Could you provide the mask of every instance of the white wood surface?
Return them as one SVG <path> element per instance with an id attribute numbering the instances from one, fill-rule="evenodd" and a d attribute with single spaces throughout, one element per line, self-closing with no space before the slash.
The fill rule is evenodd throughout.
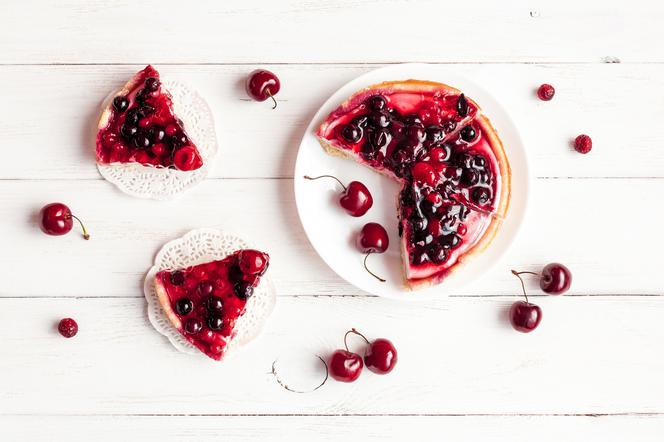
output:
<path id="1" fill-rule="evenodd" d="M 664 8 L 659 2 L 570 1 L 496 2 L 486 0 L 454 4 L 436 1 L 238 1 L 162 2 L 10 0 L 0 6 L 0 236 L 3 240 L 0 256 L 0 440 L 340 440 L 511 440 L 656 441 L 664 435 L 663 325 L 661 197 L 664 192 L 664 57 L 662 52 Z M 448 63 L 492 92 L 512 114 L 527 145 L 533 173 L 533 196 L 525 225 L 511 250 L 488 275 L 439 301 L 401 303 L 368 296 L 339 279 L 312 250 L 297 218 L 292 188 L 294 162 L 302 132 L 321 103 L 343 83 L 382 64 L 408 61 Z M 273 255 L 272 275 L 279 292 L 278 306 L 260 339 L 221 365 L 178 353 L 148 324 L 141 290 L 143 277 L 160 245 L 194 227 L 220 227 L 249 237 Z M 221 150 L 211 178 L 175 202 L 150 202 L 126 197 L 100 178 L 94 164 L 92 141 L 100 100 L 145 63 L 153 63 L 167 76 L 186 81 L 202 93 L 215 113 Z M 349 326 L 394 340 L 400 352 L 399 366 L 387 377 L 365 374 L 352 386 L 330 382 L 313 394 L 291 394 L 279 386 L 270 371 L 275 358 L 285 365 L 281 374 L 308 385 L 322 373 L 314 361 L 300 357 L 333 351 Z M 509 268 L 536 269 L 554 259 L 565 263 L 575 272 L 572 293 L 561 297 L 541 297 L 531 282 L 533 296 L 545 314 L 540 328 L 528 336 L 512 332 L 504 315 L 520 289 Z M 34 214 L 43 204 L 56 200 L 68 203 L 88 224 L 94 239 L 85 243 L 76 234 L 54 239 L 39 232 Z M 278 110 L 250 101 L 242 89 L 245 75 L 259 65 L 275 71 L 283 81 Z M 80 335 L 66 341 L 53 329 L 59 317 L 74 316 L 80 324 Z M 569 141 L 581 131 L 592 135 L 595 149 L 585 157 L 572 152 Z M 541 82 L 553 83 L 558 90 L 553 102 L 541 103 L 532 94 Z"/>

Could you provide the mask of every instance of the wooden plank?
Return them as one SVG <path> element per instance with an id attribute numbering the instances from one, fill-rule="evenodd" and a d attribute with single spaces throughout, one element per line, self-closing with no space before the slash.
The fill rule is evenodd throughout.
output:
<path id="1" fill-rule="evenodd" d="M 531 159 L 533 175 L 552 177 L 664 177 L 664 161 L 662 132 L 656 129 L 664 112 L 664 65 L 474 65 L 455 65 L 459 73 L 467 75 L 492 92 L 511 114 L 520 129 Z M 6 149 L 18 155 L 15 160 L 0 161 L 0 178 L 40 179 L 63 178 L 101 179 L 94 164 L 94 137 L 100 101 L 141 65 L 127 66 L 0 66 L 0 89 L 7 106 L 0 107 L 0 129 Z M 268 104 L 249 101 L 241 82 L 255 66 L 162 66 L 164 76 L 186 81 L 207 99 L 215 115 L 220 146 L 212 177 L 292 177 L 297 150 L 304 131 L 319 106 L 344 83 L 378 66 L 357 65 L 333 66 L 322 65 L 270 66 L 281 78 L 283 86 L 278 109 L 273 112 Z M 594 151 L 583 157 L 570 149 L 570 142 L 578 133 L 588 133 L 594 138 Z M 552 102 L 543 103 L 534 96 L 534 89 L 542 82 L 554 83 L 558 93 Z M 629 114 L 634 107 L 639 109 L 637 127 Z"/>
<path id="2" fill-rule="evenodd" d="M 108 416 L 79 417 L 59 416 L 0 417 L 4 436 L 9 440 L 61 440 L 87 442 L 92 439 L 102 442 L 114 442 L 120 439 L 162 442 L 187 440 L 206 441 L 253 441 L 258 439 L 288 442 L 310 440 L 322 441 L 359 440 L 368 441 L 407 440 L 417 435 L 417 441 L 439 441 L 445 437 L 460 442 L 475 442 L 481 440 L 520 442 L 532 441 L 534 436 L 541 442 L 601 440 L 607 442 L 623 442 L 628 439 L 649 442 L 660 441 L 664 425 L 664 418 L 647 416 L 570 417 L 564 416 L 372 416 L 277 416 L 259 417 L 255 416 L 209 417 L 146 416 L 142 417 Z"/>
<path id="3" fill-rule="evenodd" d="M 154 255 L 164 243 L 194 228 L 213 227 L 240 234 L 272 254 L 271 274 L 281 295 L 358 295 L 362 293 L 343 281 L 327 267 L 310 246 L 298 219 L 290 180 L 208 180 L 179 200 L 168 202 L 146 201 L 125 196 L 106 181 L 0 181 L 0 235 L 4 240 L 4 253 L 0 254 L 0 268 L 4 269 L 0 297 L 32 296 L 140 296 L 144 274 L 152 264 Z M 573 294 L 662 294 L 659 259 L 649 259 L 655 251 L 664 248 L 664 237 L 658 234 L 660 220 L 655 216 L 643 216 L 638 200 L 664 192 L 664 180 L 612 180 L 537 180 L 534 184 L 529 215 L 513 246 L 500 263 L 479 280 L 452 294 L 469 296 L 517 294 L 519 290 L 518 282 L 509 272 L 510 268 L 536 270 L 551 260 L 568 264 L 574 273 Z M 63 200 L 86 222 L 92 234 L 92 241 L 83 241 L 78 232 L 62 237 L 48 237 L 41 232 L 36 223 L 37 212 L 44 203 Z M 535 280 L 528 280 L 532 287 L 536 289 Z M 30 277 L 36 269 L 40 277 Z"/>
<path id="4" fill-rule="evenodd" d="M 513 331 L 504 316 L 514 297 L 485 299 L 459 298 L 427 303 L 399 303 L 376 298 L 282 297 L 262 336 L 255 342 L 222 364 L 178 352 L 147 323 L 143 299 L 0 299 L 3 325 L 0 331 L 3 353 L 0 363 L 0 414 L 410 414 L 563 414 L 664 413 L 664 363 L 660 352 L 664 329 L 658 326 L 664 313 L 664 298 L 564 297 L 537 299 L 545 316 L 539 328 L 529 336 Z M 294 394 L 280 387 L 271 373 L 272 362 L 277 358 L 279 378 L 294 388 L 306 389 L 318 383 L 325 372 L 313 355 L 325 355 L 342 345 L 343 332 L 354 325 L 371 338 L 388 337 L 399 350 L 399 363 L 390 375 L 380 376 L 366 371 L 354 385 L 331 381 L 312 394 Z M 53 328 L 62 316 L 73 316 L 79 321 L 80 332 L 74 339 L 62 339 Z M 362 352 L 360 338 L 349 340 L 350 347 Z"/>
<path id="5" fill-rule="evenodd" d="M 195 5 L 172 1 L 161 2 L 159 6 L 121 2 L 67 0 L 56 3 L 28 1 L 12 2 L 3 9 L 0 31 L 0 63 L 141 63 L 148 59 L 158 62 L 198 63 L 203 62 L 356 62 L 441 61 L 467 62 L 484 61 L 598 61 L 607 56 L 615 56 L 627 61 L 664 61 L 657 44 L 664 39 L 661 23 L 664 18 L 663 6 L 650 2 L 636 2 L 633 7 L 617 9 L 615 2 L 549 2 L 538 6 L 522 2 L 498 3 L 486 0 L 471 3 L 426 1 L 369 1 L 347 0 L 332 2 L 293 0 L 283 2 L 199 1 Z"/>

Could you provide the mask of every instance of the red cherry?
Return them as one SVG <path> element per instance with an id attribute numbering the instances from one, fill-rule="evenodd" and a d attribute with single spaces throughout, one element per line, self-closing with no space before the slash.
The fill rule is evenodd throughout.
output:
<path id="1" fill-rule="evenodd" d="M 329 368 L 330 374 L 335 380 L 343 382 L 354 382 L 360 376 L 363 366 L 363 362 L 361 356 L 346 350 L 338 349 L 331 355 L 329 362 Z"/>
<path id="2" fill-rule="evenodd" d="M 558 295 L 568 291 L 571 285 L 572 277 L 570 270 L 565 266 L 559 263 L 550 263 L 545 266 L 541 272 L 540 285 L 541 289 L 546 293 Z"/>
<path id="3" fill-rule="evenodd" d="M 352 181 L 346 186 L 337 178 L 331 175 L 324 175 L 316 177 L 305 176 L 304 178 L 310 180 L 316 180 L 322 178 L 331 178 L 337 181 L 342 186 L 343 190 L 339 199 L 340 206 L 351 216 L 358 217 L 362 216 L 373 206 L 373 198 L 367 187 L 363 183 L 356 181 Z"/>
<path id="4" fill-rule="evenodd" d="M 40 212 L 40 226 L 43 232 L 49 235 L 58 236 L 69 233 L 72 230 L 74 218 L 80 224 L 83 231 L 83 237 L 87 240 L 91 238 L 80 219 L 73 215 L 70 209 L 65 204 L 59 203 L 52 203 L 43 207 Z"/>
<path id="5" fill-rule="evenodd" d="M 78 326 L 75 320 L 71 318 L 64 318 L 59 322 L 58 329 L 59 333 L 66 338 L 70 338 L 76 335 L 78 331 Z"/>
<path id="6" fill-rule="evenodd" d="M 370 343 L 369 348 L 364 357 L 364 361 L 367 368 L 373 372 L 379 374 L 386 374 L 392 371 L 397 362 L 397 352 L 392 342 L 386 339 L 380 338 Z"/>
<path id="7" fill-rule="evenodd" d="M 509 314 L 510 321 L 514 329 L 520 332 L 528 333 L 534 330 L 540 323 L 542 316 L 542 312 L 539 306 L 529 303 L 521 273 L 530 273 L 528 272 L 517 272 L 512 269 L 512 273 L 519 278 L 521 285 L 525 301 L 518 301 L 513 304 L 510 309 Z"/>
<path id="8" fill-rule="evenodd" d="M 239 254 L 238 259 L 239 266 L 243 273 L 253 275 L 262 274 L 266 271 L 269 264 L 269 256 L 262 252 L 251 249 L 241 250 Z"/>
<path id="9" fill-rule="evenodd" d="M 540 99 L 541 100 L 545 101 L 549 101 L 553 98 L 555 94 L 555 90 L 553 86 L 549 84 L 543 84 L 537 89 L 537 94 Z"/>
<path id="10" fill-rule="evenodd" d="M 365 253 L 382 253 L 386 251 L 389 245 L 389 237 L 384 227 L 380 224 L 371 222 L 366 224 L 362 229 L 357 239 L 357 245 L 360 250 Z"/>
<path id="11" fill-rule="evenodd" d="M 412 171 L 413 179 L 417 182 L 421 184 L 427 184 L 431 186 L 435 185 L 436 178 L 435 173 L 431 165 L 427 163 L 421 162 L 414 165 Z"/>
<path id="12" fill-rule="evenodd" d="M 382 278 L 373 273 L 367 266 L 367 259 L 371 253 L 382 253 L 386 251 L 389 245 L 389 238 L 385 229 L 382 225 L 375 223 L 367 223 L 362 229 L 357 237 L 356 244 L 360 251 L 366 254 L 364 260 L 364 267 L 366 271 L 380 281 L 385 283 L 385 279 Z"/>
<path id="13" fill-rule="evenodd" d="M 516 301 L 511 307 L 509 313 L 510 321 L 515 330 L 525 333 L 528 333 L 534 330 L 539 324 L 542 318 L 542 312 L 539 306 L 530 303 L 526 301 Z"/>
<path id="14" fill-rule="evenodd" d="M 197 151 L 191 146 L 186 146 L 179 148 L 174 154 L 173 159 L 173 163 L 175 167 L 179 170 L 184 171 L 188 171 L 195 170 L 199 168 L 203 165 L 203 161 Z"/>
<path id="15" fill-rule="evenodd" d="M 252 72 L 247 79 L 245 87 L 248 95 L 257 101 L 264 101 L 271 97 L 274 103 L 273 109 L 277 107 L 277 103 L 274 97 L 280 90 L 280 82 L 275 74 L 267 70 L 260 70 L 260 69 Z"/>

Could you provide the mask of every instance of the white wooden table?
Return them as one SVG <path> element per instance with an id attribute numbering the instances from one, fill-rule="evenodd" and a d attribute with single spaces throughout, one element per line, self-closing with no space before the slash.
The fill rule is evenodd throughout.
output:
<path id="1" fill-rule="evenodd" d="M 664 26 L 662 2 L 560 1 L 500 2 L 378 1 L 338 0 L 147 2 L 91 0 L 6 0 L 0 7 L 0 239 L 0 440 L 142 440 L 401 440 L 528 441 L 592 440 L 611 441 L 662 440 L 664 433 L 664 319 L 662 201 L 664 190 Z M 304 128 L 323 101 L 346 81 L 384 64 L 408 61 L 449 63 L 494 93 L 519 125 L 536 177 L 527 221 L 509 254 L 489 274 L 445 300 L 403 303 L 368 296 L 339 279 L 312 250 L 296 215 L 292 186 L 294 159 Z M 271 271 L 279 292 L 278 306 L 261 338 L 236 357 L 219 365 L 176 352 L 148 323 L 140 284 L 160 245 L 192 228 L 205 226 L 245 233 L 274 256 Z M 101 99 L 147 62 L 155 64 L 165 76 L 184 80 L 204 95 L 214 111 L 221 148 L 213 176 L 176 202 L 150 202 L 124 196 L 97 174 L 91 142 Z M 352 386 L 331 382 L 315 393 L 297 395 L 282 389 L 269 372 L 273 360 L 288 351 L 325 354 L 340 345 L 343 331 L 354 326 L 375 337 L 392 338 L 400 353 L 399 365 L 391 376 L 364 376 Z M 512 331 L 504 314 L 520 290 L 509 268 L 536 269 L 554 259 L 569 265 L 575 277 L 571 293 L 560 297 L 533 297 L 545 314 L 540 328 L 528 336 Z M 94 238 L 86 243 L 76 234 L 55 238 L 40 233 L 34 214 L 45 202 L 64 201 L 86 220 Z M 248 100 L 242 85 L 246 74 L 259 65 L 275 71 L 283 81 L 278 110 Z M 71 341 L 59 337 L 53 326 L 64 316 L 76 317 L 81 332 Z M 570 150 L 570 140 L 580 132 L 592 135 L 595 149 L 585 157 Z M 539 102 L 532 92 L 542 81 L 553 83 L 558 91 L 552 103 Z"/>

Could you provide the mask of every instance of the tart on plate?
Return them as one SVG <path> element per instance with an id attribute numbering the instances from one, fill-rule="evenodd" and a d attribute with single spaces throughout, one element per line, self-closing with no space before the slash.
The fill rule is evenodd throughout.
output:
<path id="1" fill-rule="evenodd" d="M 134 75 L 121 89 L 104 103 L 104 107 L 98 125 L 98 131 L 96 139 L 96 156 L 98 164 L 119 164 L 136 163 L 144 166 L 160 168 L 172 168 L 182 171 L 192 171 L 203 167 L 203 159 L 197 147 L 187 134 L 181 121 L 174 112 L 172 98 L 161 82 L 159 72 L 153 67 L 149 65 Z"/>
<path id="2" fill-rule="evenodd" d="M 397 206 L 404 275 L 407 287 L 418 288 L 440 283 L 460 264 L 489 245 L 508 209 L 510 196 L 510 167 L 501 140 L 478 104 L 458 90 L 442 83 L 414 80 L 379 83 L 361 90 L 354 94 L 328 116 L 315 134 L 328 154 L 350 158 L 401 183 Z"/>
<path id="3" fill-rule="evenodd" d="M 254 288 L 258 286 L 269 265 L 269 256 L 265 253 L 251 249 L 243 249 L 235 252 L 221 260 L 213 261 L 181 269 L 164 270 L 157 273 L 154 281 L 157 298 L 171 324 L 192 344 L 209 357 L 216 360 L 221 360 L 229 343 L 235 337 L 237 320 L 245 313 L 247 301 L 253 294 Z"/>

